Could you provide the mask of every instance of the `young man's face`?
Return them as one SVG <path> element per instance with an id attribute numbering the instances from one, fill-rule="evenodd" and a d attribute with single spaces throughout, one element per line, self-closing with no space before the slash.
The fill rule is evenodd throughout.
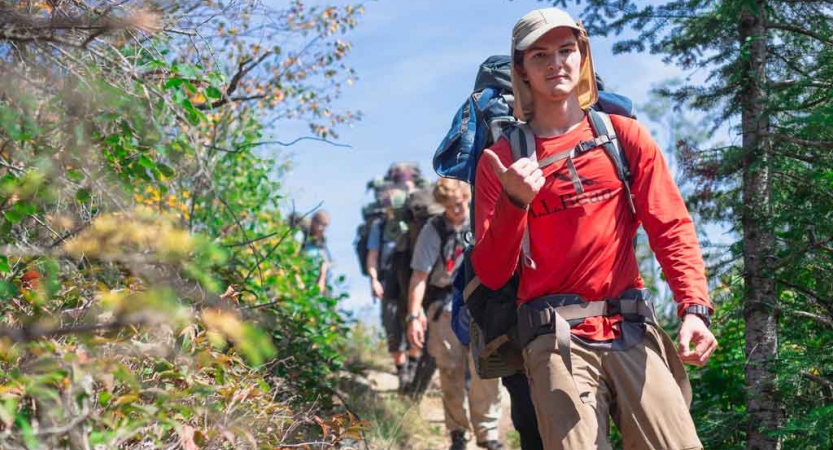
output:
<path id="1" fill-rule="evenodd" d="M 529 83 L 534 98 L 542 98 L 554 100 L 563 100 L 574 92 L 579 81 L 581 65 L 581 56 L 578 45 L 578 41 L 572 29 L 561 27 L 547 32 L 524 52 L 523 65 L 520 75 Z"/>
<path id="2" fill-rule="evenodd" d="M 469 198 L 464 195 L 459 195 L 454 198 L 450 199 L 443 205 L 445 208 L 445 214 L 450 222 L 457 224 L 464 222 L 469 214 Z"/>
<path id="3" fill-rule="evenodd" d="M 310 235 L 317 237 L 323 237 L 326 230 L 329 224 L 329 219 L 326 217 L 315 217 L 310 224 Z"/>

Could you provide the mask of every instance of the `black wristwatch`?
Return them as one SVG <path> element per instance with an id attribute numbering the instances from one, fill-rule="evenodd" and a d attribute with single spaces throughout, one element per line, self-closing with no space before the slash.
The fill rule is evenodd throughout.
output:
<path id="1" fill-rule="evenodd" d="M 405 319 L 406 323 L 407 324 L 415 320 L 416 320 L 420 319 L 421 315 L 422 314 L 408 314 Z"/>
<path id="2" fill-rule="evenodd" d="M 703 305 L 694 305 L 687 307 L 684 311 L 684 315 L 691 314 L 695 315 L 702 319 L 706 326 L 710 328 L 711 322 L 711 314 L 709 308 Z"/>

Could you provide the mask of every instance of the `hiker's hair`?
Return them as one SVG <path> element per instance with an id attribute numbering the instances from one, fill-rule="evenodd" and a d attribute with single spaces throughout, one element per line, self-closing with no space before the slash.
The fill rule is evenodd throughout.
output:
<path id="1" fill-rule="evenodd" d="M 586 49 L 588 44 L 579 31 L 574 29 L 571 29 L 576 40 L 581 54 L 582 62 L 586 56 Z M 512 53 L 513 55 L 513 64 L 522 67 L 523 65 L 523 60 L 526 50 L 522 51 L 513 49 Z"/>
<path id="2" fill-rule="evenodd" d="M 311 218 L 311 222 L 319 223 L 330 218 L 329 214 L 324 210 L 320 210 L 316 212 L 315 212 Z"/>
<path id="3" fill-rule="evenodd" d="M 455 200 L 462 195 L 466 201 L 471 198 L 471 194 L 470 189 L 468 184 L 462 181 L 448 178 L 440 178 L 436 183 L 433 192 L 434 199 L 439 203 L 444 205 L 451 200 Z"/>
<path id="4" fill-rule="evenodd" d="M 318 245 L 322 244 L 327 240 L 322 230 L 321 230 L 315 225 L 330 221 L 329 220 L 330 216 L 325 210 L 319 210 L 313 214 L 310 220 L 309 229 L 306 236 L 306 240 Z M 316 235 L 320 231 L 321 235 Z"/>

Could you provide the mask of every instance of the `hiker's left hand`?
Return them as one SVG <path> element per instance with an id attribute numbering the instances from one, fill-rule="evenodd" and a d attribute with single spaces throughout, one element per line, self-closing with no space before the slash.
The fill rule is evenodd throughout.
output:
<path id="1" fill-rule="evenodd" d="M 688 314 L 684 316 L 679 335 L 679 347 L 678 352 L 680 357 L 683 362 L 700 367 L 706 364 L 718 345 L 716 338 L 701 318 L 693 314 Z M 696 346 L 692 351 L 691 345 Z"/>

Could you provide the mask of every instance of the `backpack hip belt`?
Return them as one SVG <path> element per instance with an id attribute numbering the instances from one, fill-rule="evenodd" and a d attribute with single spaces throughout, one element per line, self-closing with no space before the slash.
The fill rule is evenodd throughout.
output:
<path id="1" fill-rule="evenodd" d="M 554 333 L 559 353 L 572 379 L 577 393 L 581 392 L 573 374 L 570 352 L 572 338 L 571 328 L 579 324 L 588 317 L 622 315 L 626 322 L 648 323 L 656 326 L 658 324 L 653 307 L 650 301 L 650 292 L 646 289 L 631 289 L 624 292 L 619 298 L 596 301 L 585 301 L 582 297 L 572 294 L 557 294 L 536 298 L 518 307 L 518 338 L 520 347 L 524 347 L 540 335 Z M 586 396 L 581 396 L 583 403 Z"/>
<path id="2" fill-rule="evenodd" d="M 556 294 L 536 298 L 521 305 L 518 310 L 519 343 L 524 346 L 540 335 L 556 332 L 557 317 L 563 318 L 571 329 L 590 317 L 622 315 L 627 322 L 636 322 L 657 324 L 652 304 L 650 300 L 650 292 L 646 289 L 629 289 L 617 298 L 597 301 L 586 301 L 580 296 L 572 294 Z"/>

